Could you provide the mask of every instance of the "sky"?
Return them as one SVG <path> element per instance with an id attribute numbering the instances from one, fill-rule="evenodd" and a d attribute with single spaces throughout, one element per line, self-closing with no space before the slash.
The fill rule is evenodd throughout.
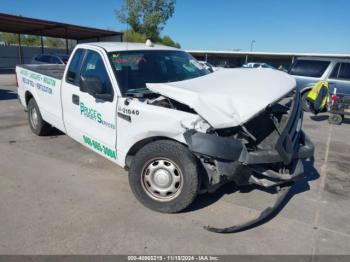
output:
<path id="1" fill-rule="evenodd" d="M 236 50 L 249 51 L 253 40 L 255 40 L 254 51 L 269 52 L 309 52 L 332 53 L 350 53 L 350 19 L 348 18 L 350 10 L 350 0 L 201 0 L 177 0 L 175 12 L 173 16 L 167 23 L 161 35 L 168 35 L 181 44 L 182 48 L 188 50 Z M 116 20 L 114 10 L 121 5 L 122 0 L 103 0 L 99 1 L 77 0 L 57 0 L 53 1 L 43 0 L 0 0 L 0 12 L 37 18 L 119 31 L 124 31 L 127 27 Z"/>

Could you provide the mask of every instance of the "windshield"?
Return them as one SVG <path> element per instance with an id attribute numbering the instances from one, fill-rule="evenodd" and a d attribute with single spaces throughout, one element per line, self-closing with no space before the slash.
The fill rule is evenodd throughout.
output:
<path id="1" fill-rule="evenodd" d="M 152 92 L 146 88 L 146 83 L 163 83 L 179 81 L 190 79 L 202 76 L 211 73 L 195 60 L 192 56 L 185 52 L 181 51 L 157 50 L 154 51 L 146 50 L 140 51 L 132 51 L 110 52 L 109 55 L 116 77 L 120 89 L 123 95 L 130 95 L 138 93 Z"/>

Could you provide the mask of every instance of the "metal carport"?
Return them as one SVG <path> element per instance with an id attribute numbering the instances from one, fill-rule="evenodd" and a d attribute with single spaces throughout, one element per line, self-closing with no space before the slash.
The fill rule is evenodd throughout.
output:
<path id="1" fill-rule="evenodd" d="M 42 54 L 44 51 L 43 38 L 44 36 L 49 37 L 64 38 L 66 41 L 66 51 L 68 54 L 68 39 L 79 41 L 89 39 L 96 39 L 96 41 L 100 41 L 101 38 L 106 37 L 120 36 L 122 40 L 122 33 L 113 31 L 93 28 L 57 22 L 12 15 L 0 13 L 0 32 L 14 33 L 18 34 L 19 54 L 19 62 L 22 63 L 22 57 L 21 34 L 30 35 L 36 35 L 40 36 L 41 40 L 41 46 Z"/>

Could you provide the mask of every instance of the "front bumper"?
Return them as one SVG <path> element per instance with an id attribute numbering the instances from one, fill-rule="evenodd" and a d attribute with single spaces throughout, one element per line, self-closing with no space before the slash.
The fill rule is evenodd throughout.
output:
<path id="1" fill-rule="evenodd" d="M 262 150 L 260 151 L 253 151 L 248 153 L 243 157 L 242 162 L 247 165 L 262 164 L 274 163 L 281 162 L 285 162 L 285 160 L 280 154 L 277 150 Z M 314 145 L 308 136 L 301 130 L 299 138 L 299 142 L 296 147 L 291 156 L 291 162 L 296 159 L 302 159 L 311 158 L 314 156 L 314 152 L 315 148 Z"/>
<path id="2" fill-rule="evenodd" d="M 313 158 L 315 149 L 313 144 L 307 135 L 302 131 L 300 135 L 300 140 L 298 144 L 297 149 L 293 152 L 291 161 L 287 164 L 285 164 L 283 157 L 279 154 L 277 150 L 261 151 L 254 151 L 246 154 L 245 161 L 239 162 L 240 169 L 231 169 L 231 171 L 228 169 L 220 173 L 220 176 L 224 175 L 230 180 L 235 182 L 238 185 L 244 185 L 255 184 L 267 188 L 280 185 L 297 180 L 300 176 L 304 174 L 304 168 L 303 159 L 309 159 Z"/>
<path id="3" fill-rule="evenodd" d="M 265 187 L 271 187 L 295 180 L 304 173 L 302 160 L 312 158 L 314 154 L 314 145 L 308 136 L 302 130 L 297 138 L 299 138 L 288 163 L 286 163 L 285 159 L 278 151 L 278 149 L 270 150 L 261 150 L 248 152 L 245 146 L 230 138 L 225 138 L 207 134 L 190 131 L 184 134 L 190 150 L 202 159 L 212 159 L 215 167 L 209 168 L 205 161 L 203 162 L 209 177 L 208 182 L 208 186 L 212 186 L 227 181 L 233 181 L 238 185 L 256 184 Z"/>

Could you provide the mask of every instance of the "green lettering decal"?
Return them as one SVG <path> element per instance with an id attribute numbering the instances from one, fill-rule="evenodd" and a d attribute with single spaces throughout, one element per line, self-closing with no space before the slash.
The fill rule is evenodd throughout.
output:
<path id="1" fill-rule="evenodd" d="M 98 123 L 102 123 L 102 115 L 99 113 L 97 113 L 97 121 Z"/>
<path id="2" fill-rule="evenodd" d="M 85 107 L 83 103 L 81 101 L 80 106 L 80 111 L 82 115 L 84 111 L 84 109 Z"/>
<path id="3" fill-rule="evenodd" d="M 101 153 L 107 157 L 115 160 L 117 159 L 117 155 L 115 150 L 109 148 L 109 147 L 102 145 L 99 142 L 92 139 L 84 135 L 83 138 L 83 142 L 91 148 Z"/>
<path id="4" fill-rule="evenodd" d="M 115 124 L 113 123 L 108 122 L 104 120 L 102 114 L 96 110 L 85 105 L 84 104 L 83 102 L 80 102 L 79 106 L 80 108 L 80 114 L 84 117 L 96 122 L 101 125 L 112 129 L 116 129 Z"/>
<path id="5" fill-rule="evenodd" d="M 37 89 L 45 93 L 52 95 L 53 91 L 53 89 L 48 86 L 52 86 L 55 87 L 56 83 L 54 79 L 44 76 L 40 74 L 29 71 L 22 69 L 20 69 L 20 74 L 23 80 L 25 77 L 24 83 L 31 86 L 32 87 L 37 87 Z"/>
<path id="6" fill-rule="evenodd" d="M 55 82 L 56 84 L 55 80 L 52 79 L 47 77 L 44 77 L 43 83 L 44 82 L 46 84 L 53 86 L 55 86 Z"/>

